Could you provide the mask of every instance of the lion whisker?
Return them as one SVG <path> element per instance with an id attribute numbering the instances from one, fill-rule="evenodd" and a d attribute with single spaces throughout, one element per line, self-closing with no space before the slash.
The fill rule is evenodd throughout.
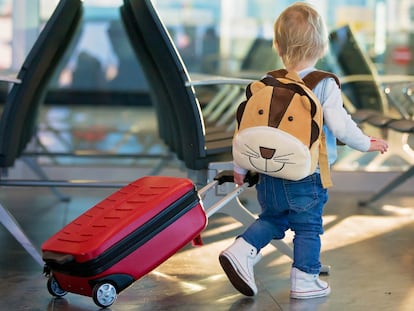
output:
<path id="1" fill-rule="evenodd" d="M 242 154 L 252 158 L 257 158 L 255 159 L 259 158 L 259 155 L 257 154 L 255 154 L 247 152 L 243 152 Z"/>
<path id="2" fill-rule="evenodd" d="M 292 155 L 295 153 L 287 153 L 289 154 L 279 155 L 275 155 L 275 157 L 273 158 L 276 158 L 287 157 Z"/>
<path id="3" fill-rule="evenodd" d="M 280 159 L 274 159 L 274 162 L 286 164 L 295 164 L 294 162 L 290 162 L 286 160 Z"/>

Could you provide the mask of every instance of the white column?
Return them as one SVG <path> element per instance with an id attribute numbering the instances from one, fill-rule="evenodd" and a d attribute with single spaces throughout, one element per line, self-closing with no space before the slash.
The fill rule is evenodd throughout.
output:
<path id="1" fill-rule="evenodd" d="M 236 56 L 238 47 L 235 44 L 237 39 L 243 34 L 243 37 L 249 38 L 249 34 L 257 31 L 257 26 L 251 27 L 251 18 L 248 22 L 247 17 L 247 0 L 221 0 L 220 25 L 220 55 L 225 58 L 225 61 L 220 64 L 220 72 L 231 73 L 238 67 L 238 60 Z"/>
<path id="2" fill-rule="evenodd" d="M 39 0 L 13 0 L 12 15 L 13 20 L 12 41 L 12 70 L 17 71 L 21 66 L 23 62 L 38 36 L 39 32 L 39 23 L 40 25 L 39 16 L 40 11 L 39 8 Z"/>

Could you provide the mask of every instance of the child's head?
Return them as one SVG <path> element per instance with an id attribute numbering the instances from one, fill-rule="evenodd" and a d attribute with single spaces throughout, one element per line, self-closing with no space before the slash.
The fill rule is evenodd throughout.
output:
<path id="1" fill-rule="evenodd" d="M 291 67 L 305 61 L 310 62 L 315 62 L 325 54 L 328 44 L 328 36 L 325 24 L 322 18 L 312 6 L 303 2 L 297 2 L 284 10 L 274 24 L 274 44 L 282 60 L 286 67 Z"/>

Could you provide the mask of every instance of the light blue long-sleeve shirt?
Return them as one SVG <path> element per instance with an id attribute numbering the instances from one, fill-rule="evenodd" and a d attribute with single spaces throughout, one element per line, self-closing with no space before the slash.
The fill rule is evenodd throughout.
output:
<path id="1" fill-rule="evenodd" d="M 325 133 L 329 164 L 331 165 L 337 160 L 337 139 L 351 148 L 365 153 L 370 147 L 370 140 L 369 136 L 365 135 L 353 120 L 344 107 L 341 91 L 337 84 L 333 78 L 326 78 L 317 85 L 313 91 L 320 101 L 322 105 L 323 113 L 324 129 Z M 308 68 L 298 73 L 301 79 L 316 68 Z"/>

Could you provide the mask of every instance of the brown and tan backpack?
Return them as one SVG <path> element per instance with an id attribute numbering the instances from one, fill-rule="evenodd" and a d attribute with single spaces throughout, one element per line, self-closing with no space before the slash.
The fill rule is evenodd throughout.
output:
<path id="1" fill-rule="evenodd" d="M 322 79 L 329 77 L 334 78 L 339 86 L 339 80 L 334 74 L 323 71 L 313 71 L 301 80 L 296 72 L 289 72 L 282 69 L 270 72 L 262 79 L 249 84 L 246 90 L 246 100 L 239 105 L 236 116 L 237 125 L 233 141 L 233 157 L 236 164 L 243 168 L 272 176 L 292 180 L 300 180 L 313 173 L 319 163 L 323 186 L 328 187 L 332 185 L 329 169 L 323 124 L 322 106 L 312 90 Z"/>

